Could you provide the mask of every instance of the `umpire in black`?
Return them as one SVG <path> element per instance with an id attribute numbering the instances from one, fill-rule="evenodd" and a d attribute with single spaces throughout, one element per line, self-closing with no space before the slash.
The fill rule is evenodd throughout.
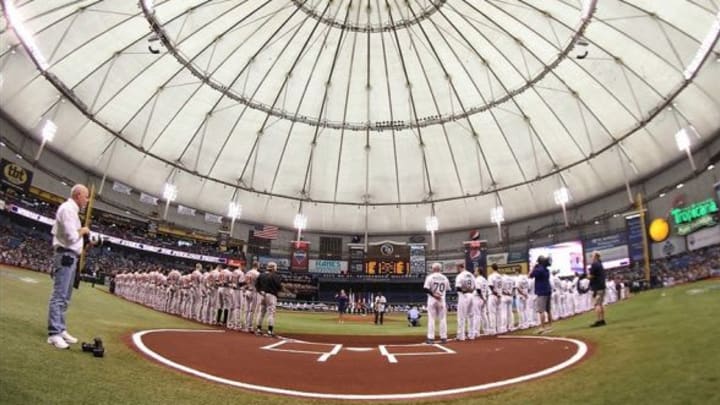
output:
<path id="1" fill-rule="evenodd" d="M 277 271 L 277 264 L 274 262 L 269 262 L 267 266 L 267 271 L 261 274 L 258 278 L 256 284 L 258 293 L 260 296 L 260 315 L 258 319 L 258 324 L 256 330 L 256 335 L 262 335 L 262 324 L 267 316 L 267 328 L 269 336 L 274 336 L 274 321 L 278 294 L 282 289 L 281 278 Z"/>

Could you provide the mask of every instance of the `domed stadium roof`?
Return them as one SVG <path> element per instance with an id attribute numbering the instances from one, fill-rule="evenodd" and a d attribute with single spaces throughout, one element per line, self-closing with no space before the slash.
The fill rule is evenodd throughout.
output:
<path id="1" fill-rule="evenodd" d="M 58 132 L 49 147 L 89 170 L 159 197 L 166 182 L 177 185 L 178 203 L 222 215 L 232 199 L 241 203 L 243 220 L 291 227 L 298 210 L 308 216 L 308 229 L 341 232 L 411 232 L 425 229 L 425 216 L 436 213 L 441 231 L 490 224 L 490 209 L 501 204 L 508 221 L 557 210 L 553 191 L 566 186 L 571 204 L 589 200 L 642 178 L 684 155 L 675 142 L 676 133 L 684 128 L 694 147 L 717 135 L 720 124 L 720 69 L 719 56 L 720 14 L 717 1 L 709 0 L 552 0 L 227 0 L 103 1 L 77 0 L 3 1 L 0 65 L 3 79 L 0 95 L 4 112 L 39 139 L 44 120 L 55 122 Z"/>

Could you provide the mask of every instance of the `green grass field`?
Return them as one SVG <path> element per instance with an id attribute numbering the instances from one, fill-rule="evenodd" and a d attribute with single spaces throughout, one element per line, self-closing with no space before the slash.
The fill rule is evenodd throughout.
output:
<path id="1" fill-rule="evenodd" d="M 94 336 L 102 336 L 106 346 L 106 358 L 98 359 L 81 351 L 78 344 L 69 351 L 58 351 L 46 343 L 47 302 L 51 288 L 49 275 L 0 267 L 0 404 L 164 404 L 221 403 L 283 405 L 288 404 L 335 403 L 253 393 L 208 382 L 176 372 L 148 361 L 123 343 L 122 338 L 134 331 L 153 328 L 204 328 L 200 325 L 159 313 L 119 299 L 85 284 L 75 291 L 68 315 L 69 331 L 82 340 L 89 340 Z M 590 330 L 591 315 L 587 314 L 554 324 L 554 335 L 575 337 L 590 342 L 594 347 L 594 353 L 589 359 L 565 371 L 546 378 L 462 398 L 422 402 L 461 405 L 474 403 L 493 404 L 549 403 L 554 404 L 703 404 L 720 403 L 720 320 L 720 281 L 714 280 L 669 289 L 647 292 L 607 308 L 608 327 Z M 409 328 L 397 317 L 381 327 L 355 322 L 338 325 L 333 314 L 280 313 L 277 324 L 278 332 L 367 335 L 372 334 L 423 334 L 425 329 Z M 459 362 L 457 368 L 444 371 L 450 373 L 463 372 Z M 449 322 L 449 330 L 454 331 L 454 317 Z"/>

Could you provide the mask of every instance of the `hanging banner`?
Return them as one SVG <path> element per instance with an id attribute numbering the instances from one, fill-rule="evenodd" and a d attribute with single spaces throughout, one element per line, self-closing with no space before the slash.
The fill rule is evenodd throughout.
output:
<path id="1" fill-rule="evenodd" d="M 349 272 L 351 274 L 364 274 L 365 256 L 364 245 L 354 244 L 349 244 L 349 257 L 350 255 Z"/>
<path id="2" fill-rule="evenodd" d="M 630 259 L 634 262 L 640 262 L 644 260 L 643 239 L 643 230 L 640 215 L 626 218 L 626 220 L 628 251 Z"/>
<path id="3" fill-rule="evenodd" d="M 652 252 L 652 257 L 656 259 L 669 257 L 677 255 L 686 251 L 685 237 L 675 236 L 671 236 L 663 242 L 659 243 L 653 243 L 651 248 Z"/>
<path id="4" fill-rule="evenodd" d="M 291 241 L 291 251 L 290 270 L 293 272 L 308 272 L 309 264 L 309 248 L 310 242 L 306 241 Z"/>
<path id="5" fill-rule="evenodd" d="M 715 245 L 720 244 L 720 225 L 716 225 L 716 226 L 705 228 L 690 234 L 686 237 L 687 241 L 687 246 L 690 251 L 692 251 Z"/>
<path id="6" fill-rule="evenodd" d="M 473 240 L 463 242 L 465 253 L 465 266 L 468 271 L 475 273 L 476 269 L 480 269 L 481 273 L 485 276 L 487 276 L 487 240 Z"/>
<path id="7" fill-rule="evenodd" d="M 140 202 L 146 204 L 158 206 L 158 198 L 148 194 L 144 193 L 141 192 L 140 198 Z"/>
<path id="8" fill-rule="evenodd" d="M 205 213 L 204 218 L 205 218 L 205 222 L 212 223 L 218 223 L 218 224 L 222 223 L 222 216 L 220 216 L 208 213 Z"/>
<path id="9" fill-rule="evenodd" d="M 410 244 L 410 274 L 422 274 L 426 273 L 426 267 L 425 244 Z"/>
<path id="10" fill-rule="evenodd" d="M 182 215 L 195 216 L 196 214 L 196 210 L 191 208 L 186 207 L 182 205 L 178 205 L 177 212 Z"/>
<path id="11" fill-rule="evenodd" d="M 132 188 L 131 187 L 117 181 L 114 181 L 112 189 L 117 192 L 120 193 L 130 195 L 132 190 Z"/>
<path id="12" fill-rule="evenodd" d="M 6 186 L 21 190 L 26 193 L 28 193 L 32 182 L 33 174 L 32 170 L 27 170 L 20 166 L 12 162 L 5 159 L 0 159 L 0 182 Z"/>
<path id="13" fill-rule="evenodd" d="M 1 199 L 0 200 L 0 211 L 5 210 L 5 201 Z"/>

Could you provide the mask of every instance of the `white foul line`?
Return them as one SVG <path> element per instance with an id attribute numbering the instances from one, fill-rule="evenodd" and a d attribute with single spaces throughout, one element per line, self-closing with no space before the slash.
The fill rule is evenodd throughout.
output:
<path id="1" fill-rule="evenodd" d="M 144 335 L 157 332 L 207 332 L 224 333 L 224 331 L 210 330 L 158 329 L 160 330 L 148 330 L 135 333 L 132 338 L 133 342 L 140 351 L 155 360 L 165 365 L 195 376 L 219 383 L 241 388 L 269 393 L 302 397 L 308 398 L 362 400 L 402 400 L 428 398 L 440 396 L 447 396 L 475 392 L 496 388 L 545 376 L 568 367 L 576 363 L 586 355 L 588 350 L 587 345 L 583 342 L 575 339 L 554 337 L 516 336 L 503 336 L 499 338 L 528 338 L 563 341 L 573 343 L 578 347 L 575 354 L 567 360 L 552 367 L 533 373 L 495 382 L 472 386 L 433 391 L 393 394 L 332 394 L 285 389 L 245 383 L 216 376 L 179 364 L 162 356 L 148 348 L 141 340 Z"/>
<path id="2" fill-rule="evenodd" d="M 334 355 L 338 354 L 342 347 L 341 343 L 334 346 L 334 347 L 330 352 L 326 353 L 325 353 L 316 361 L 321 362 L 326 362 L 328 358 Z"/>
<path id="3" fill-rule="evenodd" d="M 270 350 L 271 350 L 288 342 L 287 340 L 281 340 L 281 341 L 265 346 L 261 347 L 261 349 Z"/>
<path id="4" fill-rule="evenodd" d="M 387 358 L 390 363 L 396 363 L 398 362 L 395 356 L 394 355 L 389 353 L 385 345 L 379 345 L 378 347 L 382 355 L 383 356 L 387 357 Z"/>

